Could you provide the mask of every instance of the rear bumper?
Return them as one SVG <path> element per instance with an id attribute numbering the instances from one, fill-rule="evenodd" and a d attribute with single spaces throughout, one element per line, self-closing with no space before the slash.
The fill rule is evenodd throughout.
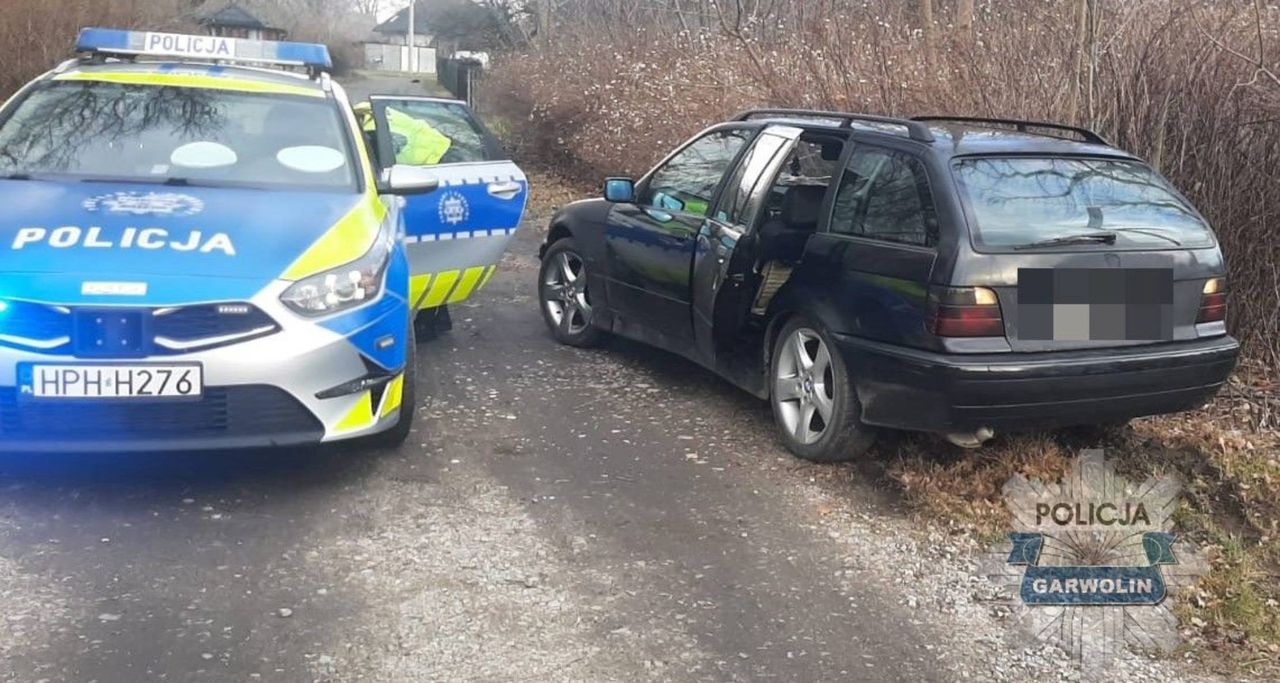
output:
<path id="1" fill-rule="evenodd" d="M 1139 416 L 1170 413 L 1198 408 L 1216 393 L 1235 367 L 1240 345 L 1230 337 L 1122 349 L 1016 354 L 942 354 L 893 346 L 837 334 L 834 341 L 850 365 L 867 424 L 903 429 L 945 432 L 990 427 L 999 431 L 1119 421 Z"/>

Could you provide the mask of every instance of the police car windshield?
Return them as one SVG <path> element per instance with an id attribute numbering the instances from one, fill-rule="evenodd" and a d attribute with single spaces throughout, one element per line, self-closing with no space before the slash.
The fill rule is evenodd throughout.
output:
<path id="1" fill-rule="evenodd" d="M 0 126 L 0 176 L 67 177 L 78 179 L 282 189 L 356 190 L 356 178 L 350 147 L 337 109 L 328 99 L 193 88 L 128 85 L 98 82 L 55 82 L 32 92 Z"/>

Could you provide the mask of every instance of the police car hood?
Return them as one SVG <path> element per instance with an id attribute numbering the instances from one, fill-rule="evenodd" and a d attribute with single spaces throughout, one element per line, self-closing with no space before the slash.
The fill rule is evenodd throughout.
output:
<path id="1" fill-rule="evenodd" d="M 361 197 L 353 193 L 295 192 L 83 182 L 0 181 L 0 297 L 70 304 L 83 303 L 171 304 L 194 301 L 247 300 L 274 280 L 354 207 Z"/>

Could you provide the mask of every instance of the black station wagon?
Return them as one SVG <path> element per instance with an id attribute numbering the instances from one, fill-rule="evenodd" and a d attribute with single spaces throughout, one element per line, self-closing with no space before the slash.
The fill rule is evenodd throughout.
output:
<path id="1" fill-rule="evenodd" d="M 1239 345 L 1225 330 L 1226 268 L 1216 238 L 1204 218 L 1154 169 L 1087 130 L 1047 123 L 939 117 L 904 119 L 829 112 L 756 109 L 699 133 L 639 180 L 608 178 L 602 198 L 571 203 L 554 216 L 541 254 L 540 301 L 545 321 L 558 341 L 577 346 L 595 345 L 609 333 L 637 339 L 693 359 L 771 404 L 783 441 L 799 457 L 822 461 L 848 459 L 870 447 L 876 427 L 936 432 L 963 446 L 978 446 L 1001 430 L 1125 422 L 1132 417 L 1196 409 L 1219 389 L 1234 367 Z"/>

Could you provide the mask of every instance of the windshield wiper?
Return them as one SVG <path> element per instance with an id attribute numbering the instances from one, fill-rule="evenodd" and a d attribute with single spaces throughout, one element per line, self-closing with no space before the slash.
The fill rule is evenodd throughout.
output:
<path id="1" fill-rule="evenodd" d="M 110 176 L 91 176 L 78 179 L 80 182 L 89 183 L 132 183 L 155 184 L 182 187 L 204 186 L 185 177 L 167 177 L 163 179 L 155 178 L 114 177 Z"/>
<path id="2" fill-rule="evenodd" d="M 21 181 L 32 180 L 31 174 L 22 172 L 14 172 L 12 173 L 0 175 L 0 179 L 9 180 L 17 180 Z"/>
<path id="3" fill-rule="evenodd" d="M 1182 242 L 1176 238 L 1163 234 L 1158 231 L 1144 228 L 1134 227 L 1118 227 L 1109 229 L 1118 232 L 1133 232 L 1163 239 L 1177 246 L 1182 246 Z"/>
<path id="4" fill-rule="evenodd" d="M 1098 232 L 1084 233 L 1058 237 L 1015 246 L 1018 250 L 1082 244 L 1100 243 L 1110 245 L 1115 244 L 1118 234 L 1113 231 L 1102 231 Z"/>

